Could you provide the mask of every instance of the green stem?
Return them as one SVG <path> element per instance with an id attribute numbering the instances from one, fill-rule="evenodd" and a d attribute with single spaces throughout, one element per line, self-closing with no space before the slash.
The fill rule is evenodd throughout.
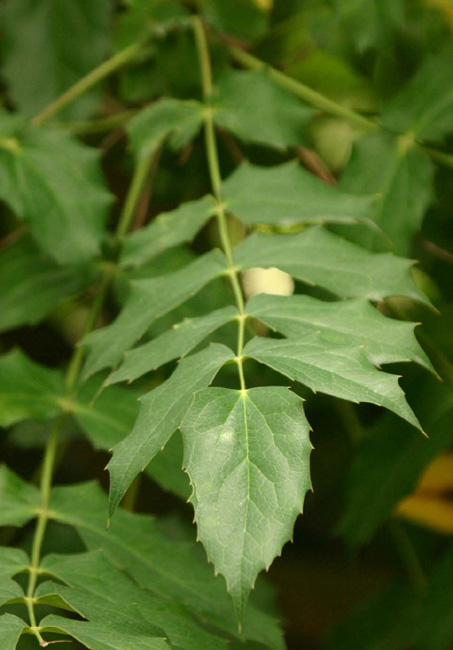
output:
<path id="1" fill-rule="evenodd" d="M 50 514 L 49 507 L 52 482 L 58 445 L 59 435 L 69 414 L 65 411 L 58 418 L 51 432 L 46 447 L 40 481 L 41 504 L 38 513 L 37 522 L 33 538 L 26 602 L 32 633 L 37 639 L 41 647 L 48 645 L 41 636 L 36 620 L 34 595 L 39 573 L 42 546 Z M 151 162 L 152 156 L 138 161 L 131 183 L 114 235 L 113 241 L 114 255 L 117 256 L 124 238 L 132 221 Z M 83 329 L 82 338 L 94 328 L 97 322 L 114 276 L 110 265 L 107 265 L 101 277 L 95 297 Z M 83 348 L 77 347 L 74 351 L 68 366 L 65 380 L 67 397 L 71 397 L 77 383 L 84 358 Z"/>
<path id="2" fill-rule="evenodd" d="M 104 133 L 123 126 L 135 116 L 137 112 L 136 110 L 125 110 L 115 114 L 89 121 L 59 122 L 54 123 L 55 126 L 69 131 L 75 135 L 83 135 Z"/>
<path id="3" fill-rule="evenodd" d="M 422 149 L 436 162 L 444 166 L 448 167 L 453 168 L 453 155 L 443 152 L 437 150 L 432 148 L 421 145 Z"/>
<path id="4" fill-rule="evenodd" d="M 39 114 L 33 118 L 32 123 L 36 125 L 41 125 L 49 120 L 56 114 L 105 78 L 134 59 L 144 48 L 148 40 L 148 36 L 140 40 L 111 57 L 78 81 L 49 105 Z"/>
<path id="5" fill-rule="evenodd" d="M 221 178 L 217 145 L 211 104 L 212 88 L 212 71 L 208 45 L 204 28 L 200 17 L 194 17 L 193 22 L 194 32 L 201 72 L 202 80 L 203 97 L 205 105 L 204 116 L 205 141 L 209 172 L 213 195 L 217 203 L 217 216 L 220 239 L 228 264 L 228 273 L 239 312 L 238 321 L 238 336 L 236 360 L 241 388 L 245 391 L 246 387 L 243 366 L 244 330 L 246 319 L 244 301 L 239 279 L 239 275 L 233 259 L 232 250 L 224 204 L 221 199 Z"/>

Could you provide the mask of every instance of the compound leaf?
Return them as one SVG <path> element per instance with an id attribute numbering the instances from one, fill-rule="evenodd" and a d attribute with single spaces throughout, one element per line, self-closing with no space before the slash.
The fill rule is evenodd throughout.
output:
<path id="1" fill-rule="evenodd" d="M 122 358 L 123 353 L 135 343 L 157 319 L 164 315 L 198 292 L 201 288 L 225 272 L 226 264 L 224 255 L 216 248 L 183 268 L 172 273 L 133 282 L 131 294 L 117 319 L 107 327 L 90 334 L 82 341 L 88 352 L 85 377 L 105 368 L 116 365 Z"/>
<path id="2" fill-rule="evenodd" d="M 139 415 L 133 430 L 129 436 L 115 447 L 113 456 L 108 466 L 111 481 L 110 496 L 110 515 L 113 513 L 135 476 L 146 467 L 159 450 L 163 448 L 172 434 L 180 425 L 190 405 L 194 393 L 210 384 L 222 366 L 234 358 L 233 352 L 224 345 L 212 344 L 205 349 L 182 360 L 170 379 L 165 382 L 142 398 Z"/>
<path id="3" fill-rule="evenodd" d="M 417 428 L 421 428 L 417 419 L 407 403 L 403 392 L 399 385 L 397 376 L 378 371 L 368 359 L 359 346 L 329 344 L 316 333 L 300 339 L 292 338 L 281 340 L 256 337 L 247 344 L 244 350 L 244 355 L 249 356 L 269 366 L 293 380 L 301 382 L 316 392 L 320 392 L 354 402 L 366 402 L 379 405 L 391 410 Z"/>
<path id="4" fill-rule="evenodd" d="M 370 217 L 373 212 L 374 197 L 362 197 L 344 193 L 320 180 L 293 161 L 272 168 L 260 167 L 244 163 L 226 180 L 222 187 L 222 196 L 228 210 L 248 225 L 267 224 L 285 227 L 300 224 L 311 224 L 327 222 L 352 224 Z"/>
<path id="5" fill-rule="evenodd" d="M 291 538 L 294 521 L 301 510 L 306 491 L 310 488 L 309 461 L 311 446 L 309 439 L 310 428 L 303 411 L 302 400 L 286 388 L 274 387 L 264 387 L 241 391 L 218 388 L 208 388 L 197 393 L 182 426 L 184 445 L 184 465 L 190 477 L 193 488 L 191 499 L 194 506 L 199 535 L 216 570 L 225 576 L 240 622 L 243 616 L 249 593 L 253 587 L 258 573 L 269 566 L 286 541 Z"/>
<path id="6" fill-rule="evenodd" d="M 40 505 L 40 496 L 37 488 L 25 482 L 4 465 L 0 466 L 0 526 L 22 526 L 30 520 L 34 518 Z M 7 551 L 2 549 L 0 556 L 0 567 L 4 575 L 14 575 L 16 567 L 20 567 L 23 557 L 13 556 L 13 563 L 9 568 L 5 567 L 5 561 L 11 559 Z M 8 573 L 13 569 L 14 573 Z M 6 568 L 7 573 L 4 572 Z"/>

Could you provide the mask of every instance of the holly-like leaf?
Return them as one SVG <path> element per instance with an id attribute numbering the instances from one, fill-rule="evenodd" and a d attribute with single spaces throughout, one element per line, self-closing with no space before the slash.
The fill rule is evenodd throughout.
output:
<path id="1" fill-rule="evenodd" d="M 40 496 L 37 488 L 25 482 L 12 472 L 3 464 L 0 468 L 0 526 L 22 526 L 36 516 L 40 503 Z M 22 567 L 23 556 L 18 557 L 17 555 L 11 558 L 3 548 L 0 554 L 0 567 L 2 574 L 7 576 L 14 575 L 14 573 L 10 573 L 11 569 Z M 12 563 L 9 568 L 5 567 L 5 561 L 11 559 Z"/>
<path id="2" fill-rule="evenodd" d="M 313 115 L 313 111 L 305 106 L 298 100 L 274 81 L 265 69 L 256 71 L 229 71 L 220 79 L 213 98 L 214 118 L 216 125 L 232 133 L 243 140 L 284 149 L 292 145 L 301 145 L 306 141 L 305 130 Z"/>
<path id="3" fill-rule="evenodd" d="M 85 370 L 85 377 L 107 367 L 112 367 L 120 361 L 124 352 L 134 344 L 156 320 L 170 311 L 195 294 L 205 285 L 225 273 L 226 263 L 224 256 L 219 250 L 212 250 L 180 270 L 154 278 L 133 281 L 131 295 L 117 319 L 109 326 L 88 335 L 82 342 L 89 352 Z"/>
<path id="4" fill-rule="evenodd" d="M 141 400 L 140 413 L 133 430 L 129 436 L 115 447 L 113 456 L 108 466 L 111 481 L 110 494 L 110 514 L 112 515 L 136 475 L 145 468 L 152 459 L 165 445 L 170 437 L 180 425 L 190 405 L 195 392 L 209 385 L 223 365 L 234 358 L 234 353 L 224 345 L 212 344 L 202 351 L 182 360 L 173 374 L 171 378 L 149 393 Z"/>
<path id="5" fill-rule="evenodd" d="M 180 100 L 172 98 L 163 98 L 148 106 L 133 118 L 127 127 L 133 150 L 138 158 L 150 156 L 166 139 L 170 137 L 170 146 L 175 149 L 179 149 L 195 137 L 202 125 L 203 113 L 203 105 L 193 100 Z"/>
<path id="6" fill-rule="evenodd" d="M 75 2 L 62 2 L 51 0 L 36 0 L 32 5 L 26 0 L 6 0 L 2 8 L 3 44 L 3 74 L 8 84 L 8 91 L 15 105 L 28 116 L 38 113 L 82 77 L 103 61 L 107 54 L 109 45 L 112 4 L 109 0 L 79 0 Z M 97 108 L 99 92 L 95 87 L 66 107 L 62 114 L 73 119 L 84 119 Z"/>
<path id="7" fill-rule="evenodd" d="M 213 197 L 205 196 L 198 200 L 184 203 L 176 209 L 170 212 L 158 215 L 149 225 L 130 234 L 125 239 L 120 260 L 122 267 L 132 267 L 144 265 L 161 253 L 168 249 L 193 240 L 198 231 L 214 215 L 215 205 Z"/>
<path id="8" fill-rule="evenodd" d="M 9 426 L 24 419 L 33 418 L 40 420 L 46 420 L 62 410 L 60 401 L 64 394 L 64 382 L 62 374 L 58 371 L 44 367 L 32 361 L 18 348 L 0 358 L 0 426 Z"/>
<path id="9" fill-rule="evenodd" d="M 174 326 L 169 330 L 147 343 L 126 353 L 122 365 L 108 377 L 106 384 L 111 384 L 121 381 L 132 381 L 146 373 L 159 367 L 168 362 L 185 356 L 200 343 L 211 333 L 223 325 L 235 319 L 238 315 L 237 307 L 229 306 L 212 312 L 198 318 L 188 319 Z"/>
<path id="10" fill-rule="evenodd" d="M 209 388 L 197 393 L 182 427 L 184 443 L 184 465 L 188 472 L 193 486 L 192 502 L 194 506 L 199 535 L 216 570 L 225 576 L 235 607 L 238 619 L 242 620 L 249 593 L 259 572 L 269 567 L 275 556 L 279 554 L 284 543 L 291 538 L 294 521 L 301 511 L 305 493 L 310 487 L 309 458 L 311 447 L 309 440 L 309 426 L 303 411 L 302 400 L 286 388 L 264 387 L 241 391 L 218 388 Z"/>
<path id="11" fill-rule="evenodd" d="M 98 152 L 80 143 L 64 132 L 47 128 L 19 127 L 15 118 L 2 114 L 0 124 L 0 199 L 6 202 L 17 215 L 28 223 L 33 236 L 45 252 L 62 264 L 85 263 L 100 252 L 100 245 L 104 235 L 104 227 L 111 198 L 103 183 L 99 167 Z"/>
<path id="12" fill-rule="evenodd" d="M 326 302 L 304 295 L 281 296 L 266 294 L 258 294 L 249 300 L 246 307 L 246 313 L 259 319 L 267 325 L 288 337 L 301 338 L 313 332 L 321 332 L 322 338 L 330 346 L 334 344 L 363 346 L 364 353 L 371 362 L 376 365 L 412 360 L 433 372 L 432 364 L 418 342 L 414 334 L 415 324 L 391 319 L 384 316 L 367 301 L 362 299 L 342 301 Z"/>
<path id="13" fill-rule="evenodd" d="M 281 340 L 261 338 L 257 337 L 250 341 L 244 349 L 244 355 L 249 356 L 269 366 L 293 380 L 297 380 L 313 390 L 354 402 L 365 402 L 379 405 L 391 410 L 417 428 L 421 428 L 417 419 L 407 403 L 403 392 L 398 383 L 398 377 L 375 369 L 359 346 L 329 344 L 315 332 L 301 339 L 292 338 Z"/>
<path id="14" fill-rule="evenodd" d="M 2 641 L 2 650 L 15 650 L 23 631 L 28 625 L 20 618 L 11 614 L 2 614 L 0 617 L 0 637 Z"/>
<path id="15" fill-rule="evenodd" d="M 175 538 L 175 531 L 168 537 L 160 520 L 119 509 L 108 530 L 106 524 L 107 498 L 98 486 L 92 483 L 80 484 L 72 486 L 58 487 L 53 490 L 51 507 L 55 520 L 75 527 L 90 550 L 102 549 L 117 567 L 127 567 L 127 572 L 141 586 L 143 594 L 149 592 L 159 598 L 162 604 L 162 615 L 168 608 L 170 612 L 177 606 L 180 612 L 190 612 L 203 625 L 208 621 L 210 630 L 220 631 L 220 635 L 258 643 L 271 650 L 284 650 L 285 646 L 281 631 L 273 618 L 263 613 L 251 602 L 248 607 L 242 627 L 242 634 L 238 635 L 237 625 L 231 601 L 220 578 L 215 579 L 211 568 L 207 563 L 202 549 L 195 545 L 191 535 L 187 536 L 183 531 L 178 531 L 180 538 Z"/>
<path id="16" fill-rule="evenodd" d="M 372 300 L 378 300 L 393 295 L 404 295 L 426 303 L 426 296 L 416 287 L 411 274 L 412 261 L 389 254 L 372 254 L 338 236 L 331 233 L 320 227 L 312 227 L 297 234 L 285 235 L 254 233 L 242 242 L 234 251 L 234 260 L 241 270 L 253 267 L 276 267 L 309 284 L 318 285 L 341 297 L 363 297 Z"/>
<path id="17" fill-rule="evenodd" d="M 344 193 L 320 180 L 293 161 L 274 167 L 260 167 L 244 163 L 225 181 L 222 187 L 222 197 L 228 210 L 248 225 L 269 224 L 283 227 L 300 224 L 313 224 L 326 222 L 351 224 L 366 220 L 372 216 L 375 197 L 370 196 L 362 197 Z"/>
<path id="18" fill-rule="evenodd" d="M 434 167 L 427 155 L 418 147 L 407 147 L 403 141 L 383 132 L 377 132 L 360 139 L 354 146 L 352 157 L 341 178 L 340 190 L 360 195 L 376 194 L 378 197 L 375 209 L 371 216 L 382 232 L 361 225 L 348 231 L 349 238 L 372 250 L 388 250 L 389 243 L 382 235 L 383 231 L 388 237 L 396 254 L 407 255 L 410 250 L 413 236 L 420 228 L 426 209 L 433 200 L 434 190 L 433 183 Z"/>
<path id="19" fill-rule="evenodd" d="M 0 330 L 6 330 L 27 324 L 35 325 L 53 311 L 64 299 L 77 294 L 84 290 L 90 283 L 90 275 L 85 268 L 76 267 L 60 266 L 41 252 L 33 241 L 31 237 L 25 236 L 8 248 L 2 251 L 0 258 Z"/>
<path id="20" fill-rule="evenodd" d="M 450 43 L 440 55 L 427 57 L 419 70 L 408 84 L 400 92 L 384 105 L 382 116 L 382 122 L 388 128 L 399 133 L 410 133 L 413 137 L 431 141 L 442 141 L 445 136 L 453 130 L 453 85 L 450 74 L 453 64 L 453 47 Z"/>

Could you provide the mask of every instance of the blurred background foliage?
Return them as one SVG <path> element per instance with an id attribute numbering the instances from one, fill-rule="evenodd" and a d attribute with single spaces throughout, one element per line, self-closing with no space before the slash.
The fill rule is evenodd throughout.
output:
<path id="1" fill-rule="evenodd" d="M 446 650 L 453 644 L 453 371 L 453 156 L 453 136 L 431 142 L 446 156 L 435 169 L 426 157 L 400 165 L 394 141 L 381 133 L 366 134 L 361 126 L 339 116 L 319 112 L 311 120 L 305 145 L 284 153 L 241 143 L 221 131 L 220 146 L 222 173 L 227 174 L 244 157 L 265 166 L 296 157 L 316 175 L 351 192 L 377 194 L 381 203 L 381 227 L 394 242 L 394 251 L 418 260 L 417 279 L 440 314 L 393 299 L 380 307 L 391 316 L 423 322 L 417 333 L 444 382 L 413 364 L 405 365 L 402 383 L 411 404 L 429 436 L 428 441 L 396 417 L 371 406 L 354 406 L 320 395 L 310 397 L 307 413 L 313 428 L 312 480 L 316 491 L 308 496 L 304 515 L 298 519 L 293 541 L 269 571 L 284 624 L 289 648 L 389 650 L 417 647 Z M 136 43 L 151 24 L 156 35 L 138 58 L 65 108 L 54 121 L 102 150 L 103 167 L 115 200 L 112 221 L 116 218 L 130 178 L 132 162 L 123 127 L 142 106 L 163 95 L 187 98 L 199 96 L 199 72 L 192 34 L 182 26 L 188 11 L 198 7 L 213 30 L 215 75 L 225 66 L 229 47 L 245 51 L 345 107 L 371 118 L 382 114 L 391 123 L 399 118 L 392 100 L 430 60 L 426 85 L 435 74 L 453 105 L 453 0 L 208 0 L 180 3 L 175 0 L 71 0 L 2 0 L 1 76 L 3 106 L 33 117 L 61 93 L 111 55 Z M 157 155 L 136 218 L 135 228 L 149 222 L 156 215 L 208 191 L 203 145 L 199 137 L 177 152 L 166 146 Z M 78 299 L 67 300 L 38 324 L 3 323 L 2 351 L 19 344 L 32 359 L 55 367 L 65 362 L 80 333 L 91 295 L 89 288 Z M 188 496 L 186 475 L 173 471 L 182 452 L 176 436 L 165 452 L 150 465 L 137 496 L 137 509 L 171 518 L 176 514 L 189 523 L 193 512 L 175 495 Z M 64 431 L 66 444 L 55 479 L 64 483 L 100 477 L 106 487 L 106 448 L 116 440 L 88 441 L 75 422 Z M 48 431 L 39 423 L 27 421 L 6 431 L 0 439 L 1 458 L 21 475 L 32 479 Z M 224 304 L 225 285 L 219 282 L 152 327 L 152 336 L 188 315 L 199 315 Z M 197 252 L 204 251 L 216 243 L 216 229 L 207 225 L 191 247 L 180 247 L 154 259 L 146 275 L 180 267 Z M 8 266 L 8 249 L 19 235 L 13 214 L 2 204 L 0 290 L 6 293 L 14 266 Z M 45 550 L 77 551 L 81 542 L 65 528 L 51 524 Z M 389 248 L 387 240 L 358 230 L 353 236 L 373 250 Z M 157 384 L 174 369 L 171 364 L 143 382 Z M 117 311 L 113 298 L 101 318 L 106 324 Z M 117 282 L 115 299 L 121 305 L 127 287 Z M 125 430 L 135 416 L 119 406 Z M 240 241 L 242 228 L 231 222 L 231 231 Z M 231 334 L 225 329 L 215 339 L 226 341 Z M 75 294 L 91 282 L 80 279 Z M 30 532 L 27 528 L 20 544 L 27 546 Z M 1 542 L 6 543 L 11 531 L 5 529 Z M 181 29 L 173 26 L 180 15 Z"/>

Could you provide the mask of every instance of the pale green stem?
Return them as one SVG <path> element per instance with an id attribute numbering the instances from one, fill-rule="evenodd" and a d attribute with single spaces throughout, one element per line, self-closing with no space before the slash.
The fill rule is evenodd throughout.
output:
<path id="1" fill-rule="evenodd" d="M 238 321 L 238 338 L 236 360 L 241 388 L 245 391 L 246 387 L 243 366 L 244 329 L 246 319 L 244 301 L 237 268 L 234 264 L 226 214 L 224 205 L 221 199 L 221 177 L 211 102 L 212 88 L 212 72 L 209 51 L 205 32 L 202 22 L 198 16 L 193 18 L 194 32 L 201 71 L 203 95 L 205 105 L 204 116 L 205 142 L 212 191 L 217 203 L 216 213 L 218 222 L 220 239 L 228 264 L 228 273 L 239 312 Z"/>
<path id="2" fill-rule="evenodd" d="M 41 504 L 38 510 L 37 522 L 33 538 L 26 603 L 30 620 L 31 631 L 43 648 L 47 645 L 41 635 L 37 625 L 34 607 L 34 596 L 39 570 L 42 546 L 50 514 L 49 510 L 50 496 L 59 435 L 69 414 L 68 412 L 60 414 L 51 432 L 46 447 L 40 481 Z M 117 255 L 127 231 L 131 224 L 151 162 L 152 156 L 139 160 L 136 167 L 125 203 L 116 228 L 113 240 L 114 255 Z M 99 283 L 97 292 L 84 326 L 82 337 L 88 334 L 95 326 L 101 311 L 114 275 L 110 266 L 106 266 Z M 66 374 L 66 395 L 71 397 L 79 376 L 85 354 L 81 347 L 77 347 L 73 353 Z"/>
<path id="3" fill-rule="evenodd" d="M 41 112 L 32 121 L 33 124 L 40 125 L 48 121 L 56 114 L 101 81 L 134 59 L 144 48 L 148 40 L 148 36 L 140 40 L 111 57 L 74 84 Z"/>

